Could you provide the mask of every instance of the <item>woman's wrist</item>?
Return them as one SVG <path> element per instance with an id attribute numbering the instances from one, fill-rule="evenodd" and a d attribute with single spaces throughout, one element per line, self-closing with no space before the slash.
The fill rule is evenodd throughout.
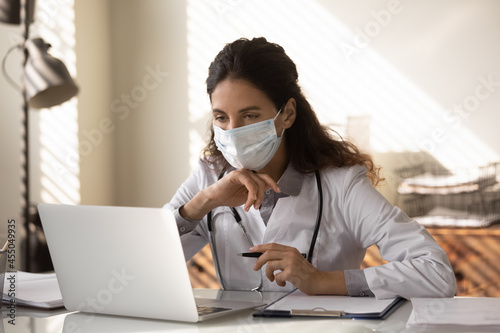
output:
<path id="1" fill-rule="evenodd" d="M 310 292 L 305 292 L 312 295 L 337 295 L 344 296 L 348 295 L 344 271 L 332 271 L 328 272 L 319 270 L 317 270 L 315 276 L 311 282 L 310 288 Z"/>
<path id="2" fill-rule="evenodd" d="M 211 207 L 209 198 L 204 194 L 204 191 L 200 191 L 187 203 L 179 208 L 179 213 L 183 218 L 191 220 L 200 220 L 209 212 L 214 208 Z"/>

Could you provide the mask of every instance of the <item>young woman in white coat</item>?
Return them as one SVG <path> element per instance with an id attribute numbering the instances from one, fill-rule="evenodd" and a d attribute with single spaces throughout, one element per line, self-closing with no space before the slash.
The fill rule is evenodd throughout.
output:
<path id="1" fill-rule="evenodd" d="M 218 278 L 223 289 L 234 290 L 290 290 L 297 288 L 308 294 L 326 294 L 360 296 L 374 296 L 380 299 L 397 297 L 452 297 L 456 290 L 455 277 L 446 254 L 427 231 L 398 208 L 391 205 L 374 187 L 382 180 L 370 156 L 359 151 L 354 145 L 343 140 L 321 124 L 300 89 L 295 65 L 282 48 L 261 38 L 237 40 L 225 46 L 210 66 L 206 83 L 212 110 L 211 138 L 203 153 L 198 169 L 188 178 L 165 207 L 174 211 L 187 260 L 210 242 Z M 382 266 L 359 269 L 367 248 L 374 244 L 378 247 L 382 256 L 388 262 Z M 257 258 L 240 255 L 246 252 L 263 253 Z"/>

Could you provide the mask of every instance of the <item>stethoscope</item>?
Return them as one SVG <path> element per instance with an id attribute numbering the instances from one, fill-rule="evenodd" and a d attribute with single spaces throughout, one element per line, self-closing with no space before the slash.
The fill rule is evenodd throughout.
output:
<path id="1" fill-rule="evenodd" d="M 312 264 L 312 256 L 316 242 L 320 226 L 323 206 L 323 197 L 321 180 L 319 171 L 315 170 L 317 188 L 319 197 L 316 221 L 315 227 L 311 241 L 310 247 L 307 256 L 307 260 Z M 222 289 L 226 289 L 222 274 L 220 267 L 215 238 L 215 233 L 213 232 L 212 215 L 212 210 L 207 215 L 207 224 L 211 240 L 215 267 L 219 276 Z M 255 246 L 242 223 L 242 220 L 239 214 L 234 207 L 230 207 L 231 210 L 236 222 L 242 230 L 250 247 Z M 252 289 L 252 291 L 257 291 L 261 289 L 263 283 L 261 274 L 261 281 L 258 287 Z M 225 170 L 223 170 L 218 177 L 218 181 L 223 177 Z"/>

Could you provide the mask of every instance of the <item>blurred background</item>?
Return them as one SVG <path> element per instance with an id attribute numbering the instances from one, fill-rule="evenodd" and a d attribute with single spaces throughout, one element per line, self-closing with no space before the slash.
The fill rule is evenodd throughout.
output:
<path id="1" fill-rule="evenodd" d="M 379 189 L 390 202 L 403 206 L 406 202 L 398 188 L 405 177 L 401 168 L 410 168 L 410 177 L 418 174 L 413 168 L 431 164 L 447 174 L 454 174 L 454 170 L 473 170 L 500 160 L 500 20 L 500 2 L 493 0 L 391 1 L 313 0 L 205 0 L 37 0 L 35 18 L 30 35 L 42 37 L 52 45 L 51 53 L 63 60 L 80 88 L 78 95 L 62 105 L 30 112 L 30 161 L 31 203 L 54 202 L 78 204 L 162 207 L 193 169 L 206 139 L 211 107 L 204 86 L 209 64 L 224 45 L 238 38 L 262 36 L 283 46 L 299 68 L 299 82 L 321 120 L 374 156 L 387 182 Z M 7 239 L 7 220 L 19 220 L 17 241 L 20 245 L 25 235 L 22 225 L 22 129 L 21 94 L 0 78 L 0 239 Z M 476 260 L 495 260 L 500 254 L 500 231 L 493 228 L 458 228 L 453 224 L 449 229 L 437 228 L 434 234 L 449 253 L 462 261 L 454 264 L 464 272 L 478 270 Z M 462 293 L 495 295 L 500 288 L 500 273 L 494 266 L 475 280 L 462 279 Z M 209 253 L 204 253 L 191 264 L 194 285 L 214 286 Z M 21 41 L 21 27 L 0 25 L 0 55 L 5 55 L 9 48 Z M 7 58 L 6 69 L 13 79 L 21 76 L 22 53 L 18 51 Z M 487 205 L 495 205 L 498 189 L 488 184 Z M 430 208 L 426 208 L 410 215 L 427 214 Z M 463 198 L 453 203 L 470 202 L 470 197 Z M 368 264 L 378 263 L 375 255 Z M 22 257 L 15 263 L 22 268 Z M 476 195 L 477 188 L 468 194 Z"/>

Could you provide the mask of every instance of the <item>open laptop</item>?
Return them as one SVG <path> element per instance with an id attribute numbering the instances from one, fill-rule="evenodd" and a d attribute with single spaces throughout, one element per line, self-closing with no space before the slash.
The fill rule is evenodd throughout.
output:
<path id="1" fill-rule="evenodd" d="M 176 223 L 172 212 L 167 209 L 49 204 L 39 204 L 38 208 L 65 307 L 71 311 L 77 311 L 189 322 L 196 322 L 242 310 L 261 306 L 266 304 L 255 302 L 203 299 L 195 298 L 192 289 Z"/>

